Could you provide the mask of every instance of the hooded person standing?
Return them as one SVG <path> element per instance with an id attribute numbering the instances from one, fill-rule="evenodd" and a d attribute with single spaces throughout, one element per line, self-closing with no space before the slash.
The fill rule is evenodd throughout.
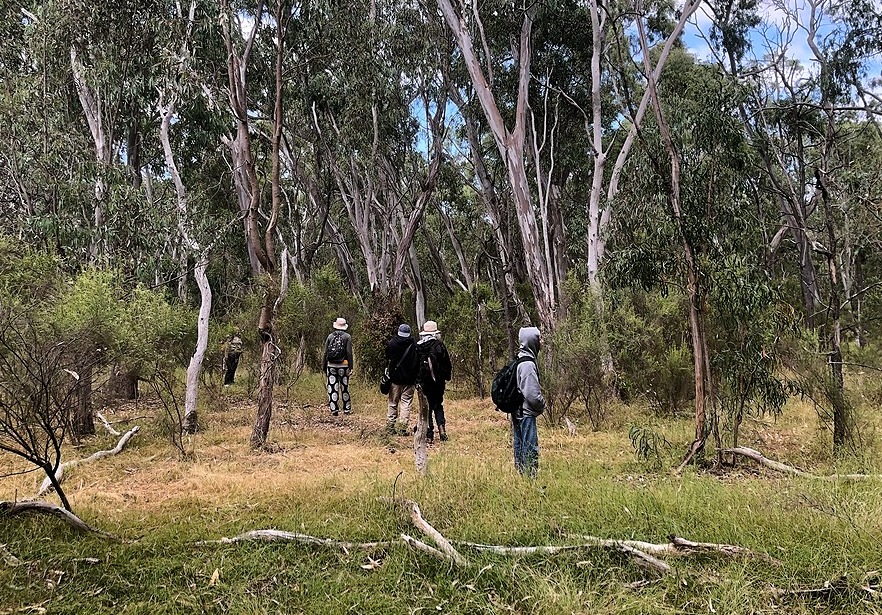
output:
<path id="1" fill-rule="evenodd" d="M 435 321 L 429 320 L 424 323 L 417 346 L 420 361 L 418 379 L 419 386 L 426 399 L 429 410 L 426 437 L 427 443 L 432 444 L 434 440 L 434 423 L 438 426 L 439 436 L 442 441 L 447 441 L 446 422 L 443 405 L 443 399 L 446 383 L 452 377 L 452 365 L 447 349 L 440 340 L 440 332 Z"/>
<path id="2" fill-rule="evenodd" d="M 391 385 L 388 396 L 387 430 L 389 434 L 397 433 L 404 435 L 408 435 L 408 424 L 414 396 L 419 364 L 418 360 L 416 343 L 411 334 L 411 328 L 408 324 L 404 323 L 398 327 L 397 333 L 387 342 L 385 352 L 388 363 L 388 368 Z"/>
<path id="3" fill-rule="evenodd" d="M 524 327 L 519 330 L 519 340 L 520 348 L 517 356 L 527 358 L 517 365 L 517 386 L 524 399 L 519 412 L 512 414 L 513 447 L 515 468 L 522 474 L 535 477 L 538 471 L 539 459 L 538 437 L 536 419 L 545 409 L 546 403 L 542 394 L 536 361 L 541 346 L 541 334 L 537 327 Z"/>
<path id="4" fill-rule="evenodd" d="M 332 326 L 334 330 L 326 340 L 323 365 L 327 378 L 327 390 L 329 407 L 332 415 L 336 416 L 339 412 L 340 402 L 342 401 L 344 414 L 351 414 L 352 410 L 348 383 L 353 366 L 352 337 L 346 332 L 348 325 L 345 319 L 341 317 L 335 320 Z"/>

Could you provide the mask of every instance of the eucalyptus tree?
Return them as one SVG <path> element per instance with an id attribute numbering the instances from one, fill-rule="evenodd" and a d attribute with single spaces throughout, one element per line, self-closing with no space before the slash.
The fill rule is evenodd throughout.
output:
<path id="1" fill-rule="evenodd" d="M 201 245 L 196 235 L 197 227 L 193 220 L 199 216 L 193 210 L 180 170 L 176 161 L 170 135 L 172 120 L 177 114 L 178 105 L 194 94 L 197 84 L 190 81 L 189 76 L 192 71 L 193 35 L 197 17 L 197 0 L 191 0 L 186 15 L 180 3 L 176 7 L 176 13 L 167 22 L 166 30 L 169 34 L 169 41 L 175 41 L 164 48 L 164 56 L 172 59 L 167 66 L 167 75 L 158 88 L 157 110 L 160 116 L 160 137 L 166 169 L 174 185 L 178 216 L 178 229 L 185 254 L 194 256 L 196 260 L 193 275 L 200 292 L 200 306 L 197 324 L 197 345 L 187 367 L 183 424 L 184 431 L 192 433 L 198 429 L 197 403 L 199 378 L 208 343 L 208 328 L 212 305 L 212 292 L 207 273 L 209 261 L 209 247 Z"/>
<path id="2" fill-rule="evenodd" d="M 749 3 L 733 8 L 722 2 L 714 12 L 716 36 L 711 39 L 717 44 L 722 65 L 734 76 L 757 75 L 754 99 L 746 101 L 741 112 L 745 127 L 752 138 L 764 171 L 766 188 L 778 207 L 779 223 L 768 244 L 769 253 L 774 254 L 788 234 L 795 245 L 805 322 L 809 328 L 821 327 L 831 382 L 827 395 L 832 411 L 834 449 L 840 450 L 851 441 L 853 422 L 844 391 L 842 368 L 842 307 L 850 302 L 843 272 L 853 271 L 861 251 L 843 250 L 841 239 L 847 219 L 853 220 L 866 202 L 857 201 L 842 188 L 855 185 L 855 168 L 842 166 L 839 151 L 847 152 L 854 137 L 862 131 L 878 132 L 876 102 L 869 90 L 868 62 L 879 53 L 882 18 L 871 4 L 859 0 L 843 2 L 812 0 L 804 5 L 782 2 L 777 7 L 784 19 L 769 29 L 778 35 L 765 37 L 766 57 L 746 66 L 740 61 L 747 45 L 747 28 L 755 23 Z M 795 46 L 803 41 L 811 52 L 808 66 L 793 58 Z"/>

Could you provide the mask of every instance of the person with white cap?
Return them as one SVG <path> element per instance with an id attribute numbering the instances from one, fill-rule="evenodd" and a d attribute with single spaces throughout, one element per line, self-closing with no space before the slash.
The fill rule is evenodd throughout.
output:
<path id="1" fill-rule="evenodd" d="M 350 375 L 353 368 L 353 357 L 351 336 L 346 332 L 348 324 L 344 318 L 340 317 L 333 322 L 333 330 L 326 340 L 323 362 L 323 368 L 327 377 L 327 390 L 329 407 L 332 415 L 337 416 L 342 402 L 344 414 L 351 414 L 352 408 L 348 384 Z"/>
<path id="2" fill-rule="evenodd" d="M 388 369 L 391 386 L 388 396 L 387 432 L 391 434 L 397 433 L 404 435 L 409 433 L 408 424 L 414 396 L 419 364 L 417 353 L 416 343 L 411 334 L 411 328 L 408 324 L 404 323 L 399 326 L 395 335 L 387 342 L 385 354 L 388 362 Z"/>
<path id="3" fill-rule="evenodd" d="M 441 333 L 435 321 L 428 320 L 423 325 L 417 347 L 420 360 L 418 383 L 420 390 L 425 397 L 429 408 L 426 441 L 431 445 L 434 441 L 434 423 L 438 426 L 439 436 L 442 441 L 446 441 L 448 437 L 446 430 L 446 421 L 443 406 L 443 399 L 446 382 L 450 380 L 452 375 L 452 366 L 448 351 L 440 339 Z"/>

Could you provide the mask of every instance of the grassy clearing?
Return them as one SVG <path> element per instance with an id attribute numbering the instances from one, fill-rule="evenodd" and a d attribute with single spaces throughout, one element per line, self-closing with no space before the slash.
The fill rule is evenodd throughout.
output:
<path id="1" fill-rule="evenodd" d="M 619 408 L 606 431 L 592 432 L 583 427 L 576 436 L 541 426 L 541 476 L 531 483 L 513 473 L 506 421 L 485 403 L 465 398 L 448 403 L 449 441 L 430 450 L 430 475 L 421 481 L 415 476 L 409 439 L 383 435 L 385 408 L 379 394 L 356 390 L 356 415 L 335 420 L 321 412 L 320 385 L 307 379 L 291 398 L 305 400 L 277 411 L 272 431 L 273 452 L 253 453 L 246 447 L 254 409 L 235 389 L 202 412 L 207 429 L 191 443 L 195 453 L 181 461 L 163 439 L 157 419 L 141 419 L 144 430 L 123 454 L 72 470 L 65 484 L 75 509 L 85 520 L 126 539 L 120 543 L 77 534 L 50 518 L 10 518 L 0 523 L 0 542 L 25 564 L 13 567 L 0 564 L 0 613 L 32 612 L 67 613 L 429 613 L 882 613 L 882 601 L 857 588 L 861 575 L 882 568 L 882 481 L 851 483 L 787 479 L 746 465 L 726 476 L 690 469 L 681 478 L 650 472 L 635 460 L 627 436 L 628 423 L 648 421 L 639 408 Z M 368 554 L 285 544 L 194 545 L 196 541 L 234 535 L 251 529 L 274 528 L 351 541 L 383 540 L 417 532 L 403 516 L 377 499 L 394 492 L 418 501 L 426 518 L 449 539 L 505 545 L 573 544 L 581 534 L 662 542 L 672 532 L 694 540 L 737 544 L 773 555 L 781 564 L 707 554 L 669 559 L 676 572 L 662 578 L 619 553 L 592 550 L 514 559 L 462 550 L 473 565 L 460 570 L 399 546 Z M 857 466 L 873 471 L 873 455 L 835 466 L 811 409 L 795 403 L 778 423 L 751 423 L 743 441 L 772 456 L 824 474 Z M 770 590 L 817 587 L 847 574 L 844 588 L 823 597 L 774 598 Z M 42 477 L 33 474 L 0 479 L 0 499 L 34 494 Z M 687 420 L 653 421 L 679 453 L 691 436 Z M 111 421 L 158 413 L 151 403 L 116 410 Z M 114 442 L 104 434 L 69 456 L 77 458 Z"/>

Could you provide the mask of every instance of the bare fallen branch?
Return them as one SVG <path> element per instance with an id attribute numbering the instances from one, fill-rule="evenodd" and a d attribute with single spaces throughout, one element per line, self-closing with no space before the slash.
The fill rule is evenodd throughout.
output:
<path id="1" fill-rule="evenodd" d="M 65 470 L 77 465 L 98 460 L 105 457 L 119 454 L 125 447 L 131 438 L 139 432 L 140 427 L 136 425 L 130 430 L 122 436 L 117 444 L 113 449 L 98 451 L 83 459 L 78 460 L 74 460 L 61 464 L 55 474 L 55 477 L 60 485 L 64 477 Z M 37 496 L 41 496 L 53 490 L 53 485 L 48 475 L 42 483 Z"/>
<path id="2" fill-rule="evenodd" d="M 466 542 L 457 543 L 477 550 L 502 555 L 508 555 L 521 556 L 543 554 L 555 554 L 563 551 L 594 548 L 609 549 L 617 550 L 625 553 L 636 559 L 638 563 L 654 569 L 664 574 L 670 573 L 672 569 L 670 565 L 648 553 L 646 549 L 642 549 L 635 545 L 647 546 L 651 549 L 662 546 L 636 541 L 628 541 L 604 539 L 588 536 L 584 536 L 585 543 L 575 545 L 553 546 L 531 546 L 511 547 L 495 545 L 488 545 Z"/>
<path id="3" fill-rule="evenodd" d="M 249 541 L 264 541 L 268 542 L 279 541 L 291 541 L 318 546 L 348 550 L 370 550 L 388 547 L 395 543 L 388 541 L 382 541 L 362 543 L 358 543 L 315 537 L 309 535 L 272 529 L 250 531 L 233 537 L 225 537 L 215 540 L 198 541 L 195 545 L 228 544 Z"/>
<path id="4" fill-rule="evenodd" d="M 748 548 L 735 545 L 714 543 L 694 542 L 679 536 L 673 534 L 669 536 L 670 544 L 680 552 L 687 553 L 697 551 L 712 551 L 721 553 L 732 556 L 743 556 L 752 557 L 764 560 L 775 565 L 781 565 L 780 561 L 765 553 L 754 551 Z"/>
<path id="5" fill-rule="evenodd" d="M 731 556 L 743 556 L 754 557 L 776 564 L 781 563 L 768 555 L 735 545 L 694 542 L 672 534 L 669 543 L 653 543 L 635 540 L 606 539 L 593 536 L 579 536 L 580 544 L 555 546 L 518 546 L 514 547 L 466 542 L 457 542 L 458 545 L 464 546 L 480 551 L 489 552 L 500 555 L 524 556 L 543 554 L 554 554 L 565 551 L 593 548 L 612 549 L 624 552 L 637 559 L 639 563 L 649 566 L 663 573 L 671 572 L 671 566 L 657 558 L 668 556 L 678 556 L 703 551 L 719 552 Z"/>
<path id="6" fill-rule="evenodd" d="M 96 412 L 95 414 L 102 424 L 106 430 L 114 436 L 118 437 L 122 434 L 113 427 L 111 423 L 106 419 L 102 413 Z"/>
<path id="7" fill-rule="evenodd" d="M 115 539 L 113 535 L 97 529 L 89 525 L 73 513 L 69 511 L 50 503 L 42 501 L 20 501 L 16 502 L 4 501 L 0 503 L 0 512 L 9 515 L 14 515 L 26 513 L 49 514 L 57 517 L 64 521 L 76 529 L 86 532 L 94 533 L 106 538 Z"/>
<path id="8" fill-rule="evenodd" d="M 465 567 L 469 565 L 468 561 L 458 553 L 451 543 L 439 532 L 430 524 L 424 518 L 417 503 L 409 499 L 401 500 L 392 500 L 388 498 L 380 498 L 380 500 L 400 507 L 409 513 L 410 518 L 415 527 L 421 531 L 435 542 L 448 559 L 452 561 L 457 565 Z"/>
<path id="9" fill-rule="evenodd" d="M 401 538 L 404 543 L 413 548 L 428 554 L 442 561 L 450 561 L 450 558 L 444 553 L 435 548 L 412 537 L 406 534 L 401 534 Z"/>
<path id="10" fill-rule="evenodd" d="M 838 474 L 823 476 L 809 473 L 794 467 L 768 458 L 758 451 L 748 447 L 725 448 L 722 452 L 746 457 L 764 466 L 782 473 L 794 475 L 802 477 L 823 480 L 858 480 L 877 479 L 882 478 L 882 475 L 854 474 Z"/>

